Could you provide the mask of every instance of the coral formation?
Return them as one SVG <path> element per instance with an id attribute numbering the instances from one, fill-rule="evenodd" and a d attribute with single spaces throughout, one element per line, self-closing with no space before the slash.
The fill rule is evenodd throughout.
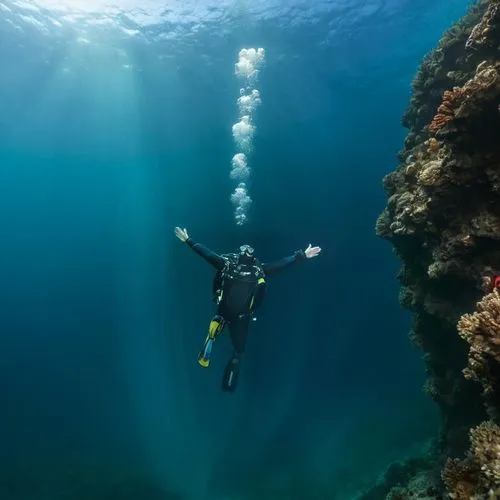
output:
<path id="1" fill-rule="evenodd" d="M 478 303 L 477 311 L 472 314 L 464 314 L 459 321 L 458 330 L 461 337 L 467 341 L 470 346 L 468 360 L 468 366 L 464 370 L 465 377 L 478 382 L 482 385 L 483 392 L 490 415 L 495 416 L 496 407 L 500 398 L 500 369 L 500 296 L 499 289 L 495 288 L 492 292 L 488 294 Z"/>
<path id="2" fill-rule="evenodd" d="M 433 492 L 428 498 L 484 498 L 498 488 L 499 450 L 500 380 L 500 296 L 497 290 L 485 288 L 500 271 L 500 0 L 479 0 L 459 22 L 444 35 L 437 48 L 425 57 L 412 84 L 413 94 L 403 121 L 409 132 L 399 155 L 400 163 L 397 169 L 386 176 L 383 183 L 388 197 L 387 205 L 376 222 L 376 233 L 391 243 L 403 264 L 398 277 L 401 284 L 400 304 L 414 312 L 410 339 L 423 352 L 428 376 L 424 389 L 440 407 L 443 427 L 433 452 L 428 458 L 432 464 Z M 389 498 L 408 498 L 411 487 L 422 475 L 422 469 L 391 491 Z"/>
<path id="3" fill-rule="evenodd" d="M 465 119 L 477 116 L 484 120 L 485 111 L 498 99 L 498 93 L 500 86 L 500 63 L 488 63 L 485 59 L 477 67 L 474 76 L 461 87 L 454 87 L 452 91 L 447 90 L 443 94 L 442 100 L 437 112 L 428 128 L 429 132 L 433 134 L 444 136 L 450 134 L 458 134 L 461 123 L 469 128 L 471 124 Z M 493 115 L 498 112 L 498 108 L 489 110 Z M 465 139 L 473 139 L 473 133 L 471 138 L 465 133 Z M 467 132 L 466 128 L 461 132 Z"/>
<path id="4" fill-rule="evenodd" d="M 409 106 L 403 118 L 403 125 L 410 130 L 405 140 L 405 146 L 399 155 L 402 162 L 415 145 L 423 143 L 427 139 L 429 134 L 425 129 L 432 120 L 438 107 L 441 102 L 444 91 L 451 91 L 453 87 L 463 85 L 469 78 L 475 62 L 477 66 L 477 56 L 470 58 L 464 49 L 474 26 L 480 22 L 489 0 L 479 0 L 460 21 L 444 34 L 437 47 L 425 56 L 412 82 L 412 95 Z"/>
<path id="5" fill-rule="evenodd" d="M 468 49 L 473 49 L 478 50 L 483 49 L 486 47 L 495 49 L 494 41 L 498 38 L 498 33 L 494 33 L 498 28 L 498 24 L 500 20 L 500 10 L 498 2 L 490 2 L 484 15 L 481 20 L 472 30 L 467 40 L 465 47 Z"/>
<path id="6" fill-rule="evenodd" d="M 442 476 L 450 497 L 459 500 L 468 500 L 472 498 L 498 498 L 500 494 L 500 427 L 491 422 L 484 422 L 470 431 L 471 448 L 465 459 L 461 460 L 449 458 L 446 462 Z"/>

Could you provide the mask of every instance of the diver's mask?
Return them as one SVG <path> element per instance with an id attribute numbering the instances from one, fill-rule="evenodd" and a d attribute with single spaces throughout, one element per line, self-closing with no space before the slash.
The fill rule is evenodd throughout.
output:
<path id="1" fill-rule="evenodd" d="M 243 264 L 252 265 L 255 259 L 254 254 L 254 249 L 249 245 L 246 244 L 241 246 L 240 245 L 239 263 Z"/>

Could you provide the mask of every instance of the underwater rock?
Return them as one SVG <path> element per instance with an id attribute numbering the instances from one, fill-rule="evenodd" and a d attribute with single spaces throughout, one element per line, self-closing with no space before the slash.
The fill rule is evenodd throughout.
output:
<path id="1" fill-rule="evenodd" d="M 402 123 L 410 130 L 399 155 L 400 165 L 385 177 L 383 183 L 388 203 L 376 222 L 376 234 L 391 243 L 403 265 L 397 279 L 401 282 L 400 304 L 414 312 L 410 340 L 422 351 L 428 377 L 423 390 L 440 406 L 442 425 L 432 453 L 426 458 L 432 467 L 418 470 L 391 489 L 377 485 L 377 491 L 385 491 L 386 498 L 417 498 L 413 493 L 416 483 L 430 486 L 428 498 L 468 498 L 493 492 L 500 488 L 500 429 L 500 291 L 484 288 L 500 271 L 500 0 L 479 0 L 461 20 L 444 35 L 437 47 L 424 58 L 412 84 L 413 93 Z"/>
<path id="2" fill-rule="evenodd" d="M 358 500 L 405 500 L 412 499 L 435 500 L 443 500 L 439 493 L 439 476 L 434 471 L 433 462 L 427 459 L 409 459 L 403 462 L 395 462 L 388 467 L 381 482 L 375 487 L 358 497 Z"/>

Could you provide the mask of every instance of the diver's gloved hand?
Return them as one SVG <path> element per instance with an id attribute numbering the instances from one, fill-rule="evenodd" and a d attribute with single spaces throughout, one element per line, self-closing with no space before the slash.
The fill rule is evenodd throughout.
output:
<path id="1" fill-rule="evenodd" d="M 321 248 L 318 246 L 312 247 L 310 243 L 305 251 L 304 252 L 307 259 L 312 258 L 317 256 L 321 252 Z"/>
<path id="2" fill-rule="evenodd" d="M 186 242 L 189 238 L 189 236 L 186 229 L 185 228 L 183 229 L 179 227 L 175 227 L 175 234 L 177 238 L 183 242 Z"/>

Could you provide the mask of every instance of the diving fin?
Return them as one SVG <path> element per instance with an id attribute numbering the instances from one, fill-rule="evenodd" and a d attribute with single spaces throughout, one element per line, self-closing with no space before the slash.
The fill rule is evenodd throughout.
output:
<path id="1" fill-rule="evenodd" d="M 223 329 L 225 324 L 224 320 L 221 316 L 217 315 L 211 321 L 209 326 L 209 330 L 202 349 L 198 355 L 198 363 L 203 367 L 208 367 L 210 363 L 211 354 L 213 345 L 217 336 Z"/>
<path id="2" fill-rule="evenodd" d="M 238 380 L 240 360 L 237 356 L 233 356 L 230 360 L 226 366 L 224 374 L 222 383 L 222 387 L 223 391 L 228 392 L 235 392 Z"/>
<path id="3" fill-rule="evenodd" d="M 203 348 L 198 355 L 198 363 L 203 367 L 207 367 L 209 366 L 212 348 L 215 339 L 210 338 L 209 334 L 208 336 L 207 334 Z"/>

